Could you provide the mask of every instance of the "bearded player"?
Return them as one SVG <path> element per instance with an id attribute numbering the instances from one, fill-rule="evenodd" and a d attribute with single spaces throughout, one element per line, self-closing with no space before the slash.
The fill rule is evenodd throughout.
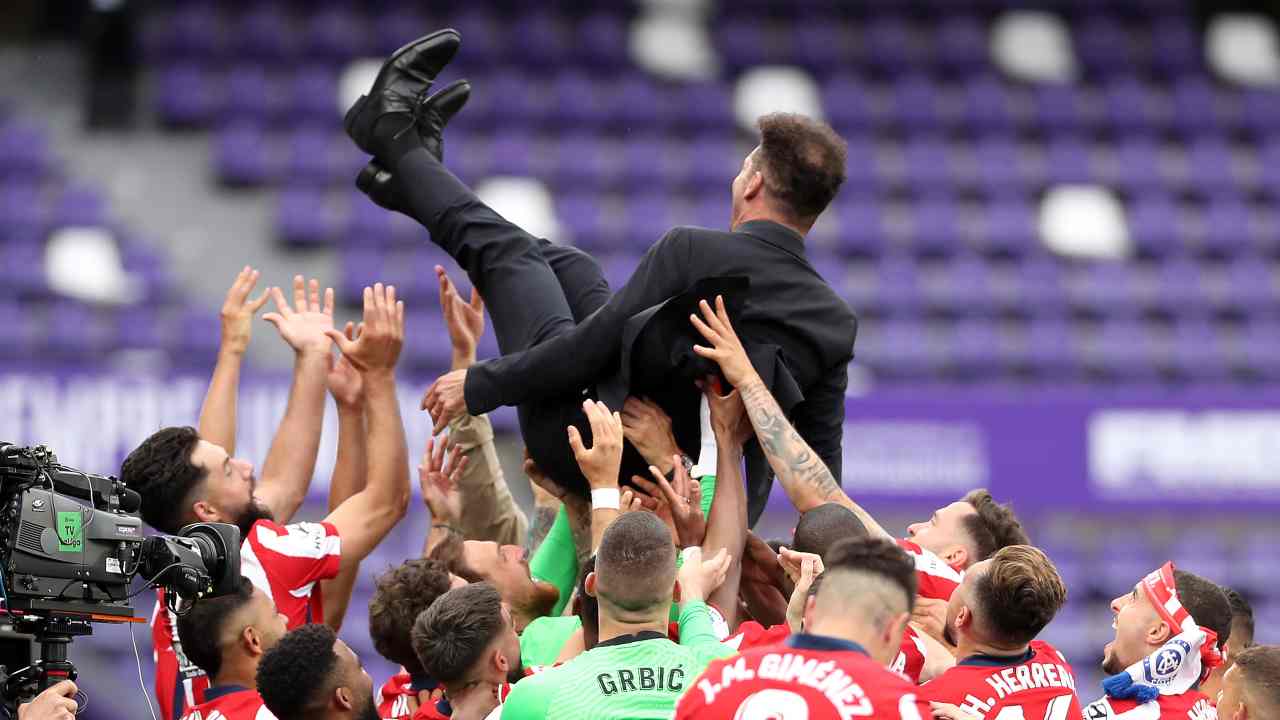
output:
<path id="1" fill-rule="evenodd" d="M 1106 695 L 1085 707 L 1086 720 L 1161 718 L 1168 720 L 1212 720 L 1215 716 L 1212 700 L 1198 688 L 1209 673 L 1222 662 L 1221 651 L 1231 632 L 1232 613 L 1228 599 L 1219 585 L 1191 573 L 1177 570 L 1170 561 L 1141 580 L 1132 591 L 1113 600 L 1115 639 L 1106 645 L 1103 670 L 1111 675 L 1103 683 Z"/>
<path id="2" fill-rule="evenodd" d="M 1061 654 L 1046 642 L 1035 639 L 1065 603 L 1067 591 L 1054 565 L 1039 549 L 1024 545 L 1006 546 L 989 558 L 970 567 L 960 587 L 950 597 L 944 631 L 949 642 L 958 648 L 960 660 L 955 666 L 921 688 L 920 695 L 927 700 L 955 705 L 982 719 L 1018 720 L 1024 718 L 1052 720 L 1075 720 L 1082 715 L 1073 672 Z"/>

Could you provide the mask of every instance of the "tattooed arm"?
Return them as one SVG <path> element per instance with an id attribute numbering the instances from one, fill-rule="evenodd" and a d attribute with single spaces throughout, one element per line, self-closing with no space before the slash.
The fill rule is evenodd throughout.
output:
<path id="1" fill-rule="evenodd" d="M 695 346 L 695 352 L 718 363 L 727 378 L 740 392 L 749 417 L 765 454 L 789 498 L 801 513 L 825 503 L 834 502 L 849 508 L 873 535 L 890 536 L 872 516 L 845 493 L 821 458 L 800 435 L 788 420 L 766 385 L 752 366 L 741 342 L 731 325 L 722 299 L 717 297 L 715 311 L 705 300 L 700 303 L 703 319 L 691 314 L 691 321 L 712 347 Z"/>

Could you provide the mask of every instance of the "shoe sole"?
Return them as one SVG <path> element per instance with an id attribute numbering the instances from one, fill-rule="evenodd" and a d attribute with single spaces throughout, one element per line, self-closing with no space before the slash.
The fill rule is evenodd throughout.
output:
<path id="1" fill-rule="evenodd" d="M 434 32 L 410 42 L 397 49 L 382 65 L 374 81 L 374 85 L 376 86 L 386 70 L 405 54 L 413 49 L 449 35 L 456 36 L 460 45 L 460 34 L 451 27 Z M 354 141 L 352 126 L 367 100 L 367 95 L 361 95 L 349 109 L 344 117 L 344 131 Z M 451 61 L 453 56 L 450 56 L 445 64 Z M 457 50 L 455 46 L 455 55 Z"/>

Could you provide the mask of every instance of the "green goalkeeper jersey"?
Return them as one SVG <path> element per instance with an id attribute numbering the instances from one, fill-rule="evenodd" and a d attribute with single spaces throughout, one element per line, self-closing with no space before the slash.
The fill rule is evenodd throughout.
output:
<path id="1" fill-rule="evenodd" d="M 501 720 L 545 719 L 550 720 L 575 720 L 593 718 L 630 718 L 638 720 L 671 718 L 679 698 L 690 684 L 713 660 L 732 655 L 736 651 L 716 639 L 708 606 L 700 601 L 684 604 L 681 613 L 681 644 L 676 644 L 661 633 L 647 632 L 615 638 L 601 643 L 565 664 L 523 679 L 514 685 L 502 708 Z"/>

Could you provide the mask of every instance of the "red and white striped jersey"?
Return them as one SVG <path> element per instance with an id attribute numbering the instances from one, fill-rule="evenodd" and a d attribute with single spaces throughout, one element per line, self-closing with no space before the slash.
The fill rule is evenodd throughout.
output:
<path id="1" fill-rule="evenodd" d="M 285 614 L 289 629 L 314 621 L 323 621 L 322 595 L 314 590 L 317 582 L 336 576 L 341 561 L 340 540 L 336 528 L 328 523 L 297 523 L 283 526 L 268 520 L 258 520 L 241 544 L 241 573 L 273 600 L 279 612 Z M 186 710 L 204 702 L 209 684 L 206 675 L 186 659 L 176 638 L 176 621 L 165 608 L 164 595 L 160 589 L 151 623 L 156 673 L 156 695 L 164 720 L 178 720 Z"/>
<path id="2" fill-rule="evenodd" d="M 207 689 L 205 702 L 189 710 L 182 720 L 276 720 L 275 716 L 266 708 L 260 695 L 254 690 L 238 686 L 218 686 Z"/>
<path id="3" fill-rule="evenodd" d="M 1076 693 L 1074 673 L 1064 657 L 1050 645 L 1042 641 L 1033 641 L 1026 654 L 1013 658 L 1002 658 L 980 655 L 963 659 L 955 666 L 919 688 L 922 699 L 958 705 L 982 720 L 1078 720 L 1083 712 Z"/>
<path id="4" fill-rule="evenodd" d="M 963 578 L 961 571 L 949 565 L 934 553 L 921 547 L 908 539 L 901 539 L 896 542 L 910 555 L 915 563 L 918 582 L 917 595 L 928 599 L 948 600 Z"/>
<path id="5" fill-rule="evenodd" d="M 1140 704 L 1135 700 L 1119 699 L 1104 697 L 1085 706 L 1083 714 L 1085 720 L 1217 720 L 1217 708 L 1206 694 L 1192 690 L 1184 693 L 1173 695 L 1160 695 L 1156 700 Z"/>

